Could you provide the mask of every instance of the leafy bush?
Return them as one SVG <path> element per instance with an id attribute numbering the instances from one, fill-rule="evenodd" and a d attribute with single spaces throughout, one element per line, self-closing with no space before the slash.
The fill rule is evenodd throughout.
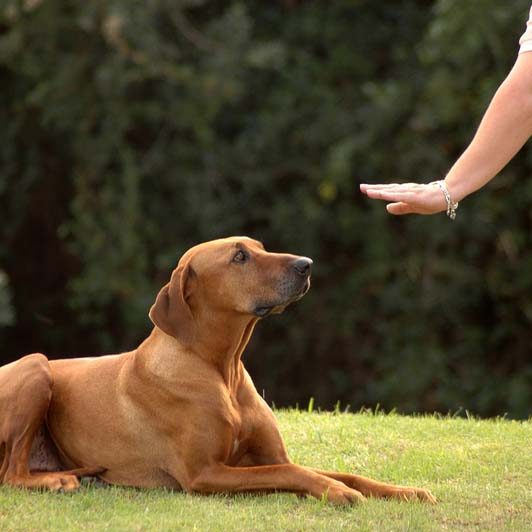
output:
<path id="1" fill-rule="evenodd" d="M 513 62 L 530 2 L 405 1 L 400 3 L 350 2 L 238 2 L 110 0 L 103 2 L 68 3 L 52 0 L 7 3 L 0 22 L 0 123 L 0 212 L 4 213 L 0 247 L 0 263 L 9 275 L 18 323 L 5 331 L 3 356 L 9 360 L 36 348 L 57 357 L 129 349 L 150 331 L 147 309 L 182 252 L 196 242 L 230 234 L 248 234 L 264 241 L 268 248 L 309 255 L 316 261 L 312 292 L 284 316 L 261 324 L 246 359 L 266 397 L 279 405 L 305 401 L 312 395 L 321 406 L 332 406 L 337 400 L 357 406 L 378 404 L 403 411 L 468 408 L 483 415 L 527 416 L 530 406 L 530 329 L 532 320 L 531 153 L 528 147 L 487 190 L 464 203 L 454 224 L 442 217 L 391 219 L 381 206 L 364 200 L 357 191 L 359 182 L 432 179 L 442 176 L 469 140 L 488 101 Z"/>
<path id="2" fill-rule="evenodd" d="M 14 323 L 14 317 L 12 308 L 10 302 L 10 296 L 8 288 L 7 280 L 6 276 L 4 272 L 0 270 L 0 327 L 10 325 Z"/>

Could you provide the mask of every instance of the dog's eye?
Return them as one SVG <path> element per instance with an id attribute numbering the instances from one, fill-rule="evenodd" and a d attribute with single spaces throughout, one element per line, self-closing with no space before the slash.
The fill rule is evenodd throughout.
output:
<path id="1" fill-rule="evenodd" d="M 235 254 L 235 255 L 233 258 L 233 262 L 240 263 L 244 263 L 248 260 L 248 256 L 244 251 L 240 250 Z"/>

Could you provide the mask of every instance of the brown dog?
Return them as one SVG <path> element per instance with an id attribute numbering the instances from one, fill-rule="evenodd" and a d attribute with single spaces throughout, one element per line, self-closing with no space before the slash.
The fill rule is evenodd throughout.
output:
<path id="1" fill-rule="evenodd" d="M 388 485 L 355 475 L 321 471 L 291 463 L 271 410 L 258 394 L 240 359 L 258 320 L 271 313 L 282 312 L 286 306 L 302 297 L 310 287 L 311 259 L 267 252 L 259 242 L 239 236 L 201 244 L 187 251 L 172 274 L 170 282 L 161 289 L 149 314 L 155 326 L 151 334 L 136 350 L 118 355 L 49 361 L 41 354 L 33 354 L 0 368 L 0 483 L 16 486 L 71 490 L 79 487 L 78 475 L 95 474 L 108 483 L 142 487 L 168 487 L 203 493 L 247 491 L 286 491 L 326 498 L 333 503 L 353 503 L 370 496 L 436 501 L 427 490 Z"/>

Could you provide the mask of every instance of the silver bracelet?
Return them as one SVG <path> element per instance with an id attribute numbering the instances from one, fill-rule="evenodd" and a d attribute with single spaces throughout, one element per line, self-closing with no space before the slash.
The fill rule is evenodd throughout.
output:
<path id="1" fill-rule="evenodd" d="M 459 202 L 453 202 L 446 184 L 444 180 L 435 181 L 430 183 L 430 185 L 437 185 L 440 189 L 444 195 L 447 205 L 447 209 L 446 213 L 448 217 L 453 221 L 456 217 L 456 211 L 459 205 Z"/>

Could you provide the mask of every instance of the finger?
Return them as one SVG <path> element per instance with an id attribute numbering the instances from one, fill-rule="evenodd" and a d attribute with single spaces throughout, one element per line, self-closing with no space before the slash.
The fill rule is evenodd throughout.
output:
<path id="1" fill-rule="evenodd" d="M 397 188 L 401 186 L 400 184 L 396 183 L 392 183 L 388 184 L 361 184 L 360 186 L 361 190 L 365 191 L 366 190 L 377 190 L 388 189 Z"/>
<path id="2" fill-rule="evenodd" d="M 415 213 L 411 206 L 406 203 L 402 202 L 395 203 L 391 203 L 386 206 L 388 213 L 395 215 L 402 215 Z"/>
<path id="3" fill-rule="evenodd" d="M 407 182 L 409 183 L 400 183 L 399 185 L 400 187 L 416 189 L 423 189 L 427 186 L 429 185 L 422 183 Z"/>
<path id="4" fill-rule="evenodd" d="M 378 190 L 396 188 L 409 188 L 422 189 L 430 185 L 422 183 L 406 182 L 408 183 L 400 183 L 378 184 L 364 184 L 360 185 L 366 189 L 374 189 Z"/>
<path id="5" fill-rule="evenodd" d="M 395 202 L 405 202 L 409 203 L 415 200 L 415 194 L 409 191 L 395 191 L 372 190 L 368 190 L 366 193 L 368 197 L 374 199 L 378 199 L 386 201 Z"/>
<path id="6" fill-rule="evenodd" d="M 397 185 L 393 187 L 383 187 L 379 188 L 367 187 L 365 194 L 371 197 L 377 197 L 378 194 L 383 197 L 388 194 L 409 194 L 413 195 L 419 193 L 420 189 L 415 186 L 412 187 L 406 186 Z"/>
<path id="7" fill-rule="evenodd" d="M 372 185 L 364 184 L 360 186 L 362 192 L 367 194 L 369 190 L 370 191 L 400 192 L 419 192 L 424 190 L 429 186 L 425 184 L 415 183 L 394 183 L 390 184 L 378 184 Z"/>

